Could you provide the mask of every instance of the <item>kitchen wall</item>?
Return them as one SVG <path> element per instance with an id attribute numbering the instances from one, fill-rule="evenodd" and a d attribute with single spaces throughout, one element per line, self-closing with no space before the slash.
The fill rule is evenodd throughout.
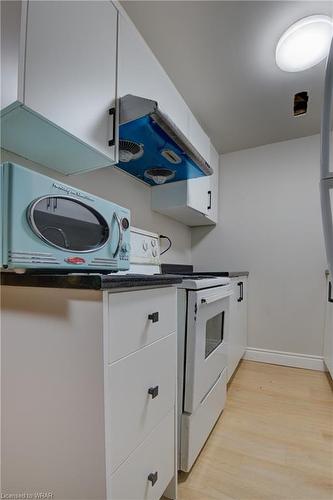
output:
<path id="1" fill-rule="evenodd" d="M 230 270 L 249 270 L 249 318 L 248 343 L 250 347 L 322 356 L 324 309 L 326 300 L 324 272 L 326 267 L 321 221 L 319 194 L 319 136 L 317 135 L 227 154 L 220 157 L 220 177 L 219 224 L 214 228 L 194 228 L 192 235 L 192 256 L 193 264 L 203 270 L 213 269 Z"/>
<path id="2" fill-rule="evenodd" d="M 151 210 L 151 198 L 150 187 L 115 168 L 105 168 L 88 173 L 71 176 L 70 177 L 62 175 L 7 151 L 1 150 L 1 161 L 11 161 L 53 177 L 65 183 L 90 192 L 124 206 L 129 208 L 131 212 L 132 224 L 137 227 L 169 236 L 172 241 L 172 247 L 162 258 L 162 262 L 169 262 L 190 263 L 191 255 L 191 240 L 190 229 L 183 225 Z"/>

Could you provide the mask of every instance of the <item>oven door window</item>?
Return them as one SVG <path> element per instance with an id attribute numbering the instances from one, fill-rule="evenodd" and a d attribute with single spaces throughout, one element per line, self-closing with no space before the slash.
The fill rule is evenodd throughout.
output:
<path id="1" fill-rule="evenodd" d="M 28 220 L 31 227 L 38 236 L 51 245 L 66 251 L 74 252 L 89 252 L 101 248 L 107 241 L 109 237 L 109 227 L 106 221 L 97 211 L 78 200 L 67 197 L 53 196 L 41 198 L 32 203 L 28 210 Z"/>
<path id="2" fill-rule="evenodd" d="M 207 358 L 223 341 L 224 336 L 224 332 L 225 312 L 223 311 L 206 321 L 206 326 L 205 349 L 205 358 Z"/>

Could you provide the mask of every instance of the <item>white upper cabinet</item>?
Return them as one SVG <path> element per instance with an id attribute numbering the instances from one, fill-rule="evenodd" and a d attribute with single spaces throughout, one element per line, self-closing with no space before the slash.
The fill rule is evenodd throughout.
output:
<path id="1" fill-rule="evenodd" d="M 120 97 L 129 94 L 136 95 L 157 101 L 160 109 L 170 117 L 175 124 L 186 136 L 197 150 L 209 164 L 210 160 L 210 141 L 178 91 L 134 25 L 125 14 L 120 13 L 119 24 L 119 44 L 118 75 L 118 93 Z"/>
<path id="2" fill-rule="evenodd" d="M 110 1 L 41 1 L 31 0 L 27 2 L 1 2 L 4 39 L 2 50 L 7 75 L 3 77 L 4 91 L 2 97 L 2 143 L 4 148 L 67 174 L 104 167 L 116 163 L 116 124 L 114 108 L 116 99 L 117 53 L 117 32 L 118 12 Z"/>
<path id="3" fill-rule="evenodd" d="M 152 209 L 189 226 L 194 226 L 213 225 L 217 223 L 218 217 L 218 190 L 219 168 L 219 155 L 210 143 L 210 163 L 214 171 L 212 175 L 159 186 L 152 186 Z"/>
<path id="4" fill-rule="evenodd" d="M 118 92 L 119 98 L 129 93 L 157 101 L 161 110 L 167 114 L 209 164 L 212 156 L 214 175 L 165 185 L 152 187 L 152 209 L 191 226 L 213 224 L 217 221 L 217 197 L 218 155 L 211 145 L 209 137 L 205 133 L 168 76 L 134 25 L 125 13 L 120 12 L 119 21 L 118 62 Z"/>
<path id="5" fill-rule="evenodd" d="M 119 20 L 118 66 L 118 95 L 121 97 L 127 94 L 131 94 L 157 101 L 161 110 L 166 113 L 180 130 L 188 137 L 188 125 L 190 110 L 176 89 L 166 73 L 134 25 L 125 14 L 120 13 Z"/>
<path id="6" fill-rule="evenodd" d="M 163 185 L 153 186 L 151 190 L 152 209 L 157 212 L 190 226 L 195 226 L 207 223 L 206 218 L 208 202 L 207 194 L 209 185 L 209 181 L 208 177 L 202 177 L 189 180 L 180 181 Z"/>
<path id="7" fill-rule="evenodd" d="M 25 104 L 54 123 L 105 154 L 110 155 L 110 149 L 108 145 L 108 124 L 109 120 L 108 109 L 115 105 L 116 87 L 117 15 L 117 11 L 109 1 L 90 2 L 86 1 L 31 1 L 28 7 L 28 15 L 26 45 Z"/>
<path id="8" fill-rule="evenodd" d="M 216 224 L 218 221 L 218 209 L 219 187 L 219 170 L 220 156 L 213 146 L 210 142 L 210 164 L 213 169 L 213 174 L 208 177 L 209 184 L 208 191 L 208 202 L 207 217 L 211 222 Z"/>

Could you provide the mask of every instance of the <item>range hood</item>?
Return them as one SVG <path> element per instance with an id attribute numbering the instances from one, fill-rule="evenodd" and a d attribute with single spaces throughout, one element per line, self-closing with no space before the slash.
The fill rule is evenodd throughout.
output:
<path id="1" fill-rule="evenodd" d="M 185 136 L 168 117 L 159 109 L 156 101 L 132 95 L 127 95 L 119 99 L 119 160 L 118 167 L 147 183 L 151 185 L 162 184 L 210 175 L 214 171 Z"/>

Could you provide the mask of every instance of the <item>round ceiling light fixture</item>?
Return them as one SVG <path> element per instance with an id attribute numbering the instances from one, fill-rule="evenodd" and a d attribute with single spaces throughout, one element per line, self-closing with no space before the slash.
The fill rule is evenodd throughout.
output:
<path id="1" fill-rule="evenodd" d="M 312 15 L 298 21 L 289 27 L 284 33 L 277 44 L 276 51 L 276 63 L 281 70 L 289 72 L 296 72 L 308 69 L 316 65 L 324 59 L 328 53 L 333 31 L 333 23 L 331 17 L 324 15 Z"/>

